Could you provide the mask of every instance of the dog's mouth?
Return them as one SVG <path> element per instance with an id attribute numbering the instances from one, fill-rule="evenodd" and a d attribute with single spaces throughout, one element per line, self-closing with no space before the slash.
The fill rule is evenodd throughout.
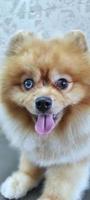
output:
<path id="1" fill-rule="evenodd" d="M 51 133 L 54 129 L 56 126 L 58 122 L 61 118 L 62 116 L 62 112 L 61 112 L 57 114 L 39 114 L 34 117 L 35 125 L 35 130 L 38 135 L 43 135 L 41 136 L 46 135 L 47 135 Z"/>

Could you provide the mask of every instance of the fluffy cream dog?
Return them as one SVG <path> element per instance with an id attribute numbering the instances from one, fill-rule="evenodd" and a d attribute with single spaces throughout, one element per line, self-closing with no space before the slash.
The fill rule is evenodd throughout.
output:
<path id="1" fill-rule="evenodd" d="M 84 35 L 79 31 L 74 31 L 69 33 L 63 38 L 59 39 L 45 40 L 37 38 L 32 34 L 28 32 L 21 32 L 17 34 L 12 38 L 7 52 L 5 64 L 2 71 L 1 82 L 1 94 L 0 117 L 1 124 L 5 133 L 11 144 L 20 149 L 21 153 L 21 157 L 18 170 L 8 178 L 1 186 L 1 192 L 3 196 L 10 199 L 23 197 L 30 189 L 37 186 L 41 180 L 45 175 L 46 179 L 42 195 L 39 200 L 76 200 L 80 198 L 82 193 L 88 184 L 90 161 L 89 163 L 90 153 L 90 56 Z"/>

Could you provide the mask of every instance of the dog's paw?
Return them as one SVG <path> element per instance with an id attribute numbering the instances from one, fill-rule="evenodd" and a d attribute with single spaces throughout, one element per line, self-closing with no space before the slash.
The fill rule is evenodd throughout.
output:
<path id="1" fill-rule="evenodd" d="M 17 172 L 15 173 L 11 176 L 7 178 L 5 182 L 2 184 L 0 189 L 1 193 L 5 198 L 12 199 L 17 199 L 22 197 L 26 195 L 27 192 L 35 186 L 35 184 L 33 180 L 26 174 L 22 172 Z"/>

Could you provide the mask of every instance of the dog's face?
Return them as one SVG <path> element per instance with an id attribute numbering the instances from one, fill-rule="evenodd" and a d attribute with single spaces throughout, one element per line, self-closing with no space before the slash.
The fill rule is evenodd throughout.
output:
<path id="1" fill-rule="evenodd" d="M 9 50 L 7 52 L 7 56 L 5 70 L 3 70 L 2 87 L 2 100 L 4 104 L 7 108 L 12 117 L 16 118 L 25 124 L 30 126 L 36 130 L 39 135 L 46 135 L 50 133 L 59 125 L 59 128 L 63 120 L 65 125 L 65 116 L 67 116 L 67 111 L 70 107 L 73 113 L 73 108 L 78 105 L 89 101 L 90 77 L 90 62 L 86 42 L 84 37 L 82 33 L 78 32 L 74 32 L 69 34 L 64 38 L 55 40 L 47 41 L 40 40 L 35 38 L 32 34 L 28 33 L 20 33 L 15 36 L 12 40 L 10 44 Z"/>

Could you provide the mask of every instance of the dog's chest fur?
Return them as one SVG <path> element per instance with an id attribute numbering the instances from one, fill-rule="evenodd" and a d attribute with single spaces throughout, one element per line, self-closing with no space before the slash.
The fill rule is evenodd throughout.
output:
<path id="1" fill-rule="evenodd" d="M 21 123 L 16 120 L 11 118 L 8 114 L 6 110 L 3 106 L 0 106 L 0 120 L 3 126 L 4 131 L 8 139 L 11 141 L 12 145 L 16 146 L 17 147 L 22 151 L 26 152 L 29 159 L 39 165 L 44 166 L 48 166 L 53 164 L 70 163 L 78 161 L 89 155 L 90 149 L 90 115 L 89 111 L 80 116 L 78 116 L 78 119 L 73 123 L 69 124 L 67 128 L 66 128 L 62 134 L 60 130 L 58 130 L 59 134 L 55 133 L 52 133 L 47 137 L 42 138 L 35 133 L 31 133 L 30 130 L 23 130 Z"/>

